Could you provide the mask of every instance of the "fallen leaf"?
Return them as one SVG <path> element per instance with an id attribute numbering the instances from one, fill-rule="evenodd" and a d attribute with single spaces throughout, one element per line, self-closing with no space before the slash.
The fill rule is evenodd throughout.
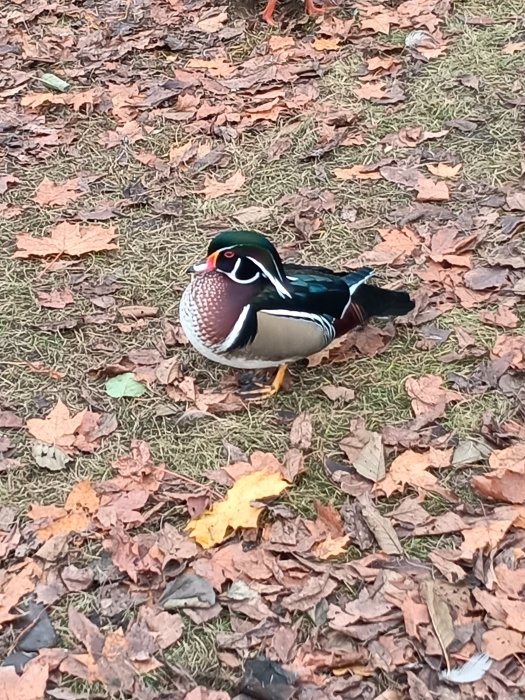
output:
<path id="1" fill-rule="evenodd" d="M 36 658 L 29 661 L 20 676 L 16 671 L 14 666 L 6 666 L 0 667 L 0 697 L 4 700 L 43 700 L 45 695 L 46 687 L 50 671 L 50 668 L 44 659 Z"/>
<path id="2" fill-rule="evenodd" d="M 352 462 L 354 469 L 362 476 L 372 481 L 376 482 L 384 478 L 385 474 L 385 461 L 383 444 L 381 435 L 378 433 L 371 432 L 368 441 L 360 452 Z"/>
<path id="3" fill-rule="evenodd" d="M 503 470 L 499 473 L 482 476 L 475 476 L 472 480 L 473 487 L 482 495 L 495 500 L 509 503 L 520 504 L 525 503 L 525 471 L 522 473 L 516 473 L 515 471 Z M 522 468 L 525 469 L 525 462 L 522 462 Z"/>
<path id="4" fill-rule="evenodd" d="M 213 199 L 233 194 L 241 189 L 245 182 L 245 178 L 239 170 L 229 178 L 223 182 L 219 181 L 212 175 L 205 175 L 204 188 L 200 191 L 208 199 Z"/>
<path id="5" fill-rule="evenodd" d="M 50 445 L 57 445 L 63 447 L 71 447 L 75 441 L 75 435 L 83 421 L 86 411 L 84 410 L 72 416 L 63 402 L 59 399 L 56 406 L 52 410 L 45 419 L 29 419 L 26 424 L 27 429 L 32 436 L 41 441 Z"/>
<path id="6" fill-rule="evenodd" d="M 491 351 L 491 356 L 503 358 L 508 357 L 513 368 L 519 370 L 525 369 L 525 336 L 519 336 L 501 335 L 497 337 L 496 342 Z"/>
<path id="7" fill-rule="evenodd" d="M 441 162 L 436 165 L 430 164 L 425 165 L 427 168 L 433 175 L 444 178 L 451 178 L 456 177 L 463 165 L 459 163 L 453 166 Z"/>
<path id="8" fill-rule="evenodd" d="M 52 230 L 49 237 L 37 238 L 24 233 L 18 235 L 16 241 L 17 250 L 12 257 L 19 258 L 27 258 L 31 256 L 41 257 L 66 255 L 75 256 L 80 256 L 87 253 L 118 249 L 118 244 L 111 241 L 117 236 L 115 227 L 104 227 L 95 225 L 83 226 L 77 223 L 73 224 L 66 222 L 61 222 Z"/>
<path id="9" fill-rule="evenodd" d="M 133 372 L 125 372 L 107 380 L 105 386 L 106 393 L 113 398 L 134 397 L 141 397 L 147 390 L 145 385 L 135 379 Z"/>
<path id="10" fill-rule="evenodd" d="M 330 384 L 321 387 L 321 391 L 332 401 L 340 400 L 345 403 L 352 402 L 355 398 L 355 393 L 353 389 L 347 387 L 341 386 L 337 386 Z"/>
<path id="11" fill-rule="evenodd" d="M 334 51 L 340 49 L 340 37 L 331 37 L 329 38 L 317 38 L 313 41 L 312 45 L 315 50 L 320 51 Z"/>
<path id="12" fill-rule="evenodd" d="M 13 428 L 15 429 L 23 427 L 24 423 L 22 419 L 16 415 L 13 411 L 7 410 L 0 410 L 0 428 Z"/>
<path id="13" fill-rule="evenodd" d="M 425 581 L 421 586 L 421 594 L 427 605 L 433 628 L 440 644 L 445 658 L 448 670 L 450 670 L 450 663 L 448 653 L 448 648 L 454 640 L 455 636 L 451 613 L 446 601 L 440 596 L 433 581 Z"/>
<path id="14" fill-rule="evenodd" d="M 81 197 L 84 193 L 79 178 L 73 178 L 62 183 L 54 183 L 45 176 L 37 188 L 34 199 L 35 202 L 43 206 L 62 206 Z"/>
<path id="15" fill-rule="evenodd" d="M 37 292 L 37 299 L 39 304 L 43 307 L 60 309 L 64 308 L 68 305 L 74 303 L 74 299 L 71 291 L 68 287 L 62 290 L 54 290 L 51 292 Z"/>
<path id="16" fill-rule="evenodd" d="M 466 272 L 464 276 L 464 282 L 467 287 L 476 291 L 491 289 L 500 289 L 507 281 L 508 272 L 504 268 L 488 267 L 478 267 Z"/>
<path id="17" fill-rule="evenodd" d="M 335 168 L 332 172 L 335 177 L 342 180 L 351 180 L 355 179 L 366 180 L 379 180 L 382 176 L 377 170 L 377 168 L 372 169 L 368 166 L 362 165 L 356 165 L 349 168 Z"/>
<path id="18" fill-rule="evenodd" d="M 500 661 L 510 656 L 514 656 L 525 652 L 525 636 L 519 632 L 501 627 L 497 627 L 489 630 L 483 634 L 482 639 L 483 651 L 492 659 L 496 661 Z"/>
<path id="19" fill-rule="evenodd" d="M 487 548 L 490 550 L 496 549 L 506 533 L 514 523 L 514 519 L 500 519 L 480 518 L 468 529 L 462 530 L 462 535 L 464 539 L 461 549 L 463 558 L 471 558 L 475 552 Z"/>
<path id="20" fill-rule="evenodd" d="M 370 494 L 364 494 L 356 498 L 361 507 L 362 514 L 374 536 L 381 550 L 387 554 L 402 555 L 404 551 L 396 532 L 392 524 L 386 517 L 382 516 L 371 500 Z"/>
<path id="21" fill-rule="evenodd" d="M 425 375 L 416 379 L 411 377 L 407 378 L 405 385 L 406 390 L 411 399 L 412 408 L 416 417 L 428 415 L 430 419 L 434 420 L 444 414 L 449 403 L 461 400 L 463 396 L 455 391 L 447 389 L 443 386 L 444 383 L 442 378 L 436 375 Z"/>
<path id="22" fill-rule="evenodd" d="M 502 52 L 505 55 L 513 55 L 518 52 L 525 51 L 525 41 L 521 41 L 519 42 L 511 42 L 503 47 Z"/>
<path id="23" fill-rule="evenodd" d="M 0 195 L 5 193 L 8 189 L 10 185 L 17 185 L 21 180 L 12 174 L 8 174 L 6 175 L 0 176 Z"/>
<path id="24" fill-rule="evenodd" d="M 311 418 L 308 413 L 301 413 L 295 419 L 292 424 L 290 434 L 290 443 L 292 448 L 297 448 L 305 451 L 311 447 L 312 439 L 312 431 L 313 433 Z"/>
<path id="25" fill-rule="evenodd" d="M 450 199 L 450 195 L 448 187 L 444 182 L 440 181 L 436 182 L 429 178 L 422 177 L 417 183 L 416 187 L 417 193 L 416 200 L 425 202 L 432 201 L 447 201 Z"/>
<path id="26" fill-rule="evenodd" d="M 258 471 L 241 477 L 228 492 L 225 500 L 214 504 L 211 510 L 188 523 L 187 528 L 193 538 L 205 549 L 209 548 L 223 541 L 233 531 L 239 528 L 253 528 L 257 526 L 258 520 L 264 508 L 251 506 L 251 502 L 279 495 L 290 485 L 278 474 L 265 471 Z"/>
<path id="27" fill-rule="evenodd" d="M 329 535 L 319 543 L 315 545 L 312 551 L 315 557 L 322 560 L 326 560 L 338 557 L 346 554 L 350 540 L 350 536 L 346 535 L 334 538 L 330 535 Z"/>
<path id="28" fill-rule="evenodd" d="M 29 562 L 14 572 L 4 574 L 2 582 L 2 593 L 0 597 L 0 625 L 18 617 L 18 612 L 10 612 L 19 602 L 23 598 L 28 594 L 33 592 L 42 572 L 36 563 L 30 560 Z"/>
<path id="29" fill-rule="evenodd" d="M 450 497 L 450 492 L 440 486 L 436 476 L 426 470 L 430 468 L 443 468 L 449 466 L 452 454 L 452 450 L 436 450 L 432 448 L 428 451 L 421 453 L 409 450 L 396 457 L 384 479 L 376 483 L 373 490 L 382 492 L 388 497 L 398 490 L 403 491 L 407 485 L 427 491 L 437 492 Z"/>

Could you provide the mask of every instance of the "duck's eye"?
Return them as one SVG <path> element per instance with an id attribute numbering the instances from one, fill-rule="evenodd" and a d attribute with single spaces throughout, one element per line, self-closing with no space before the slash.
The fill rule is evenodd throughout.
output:
<path id="1" fill-rule="evenodd" d="M 235 253 L 232 251 L 225 251 L 224 253 L 224 257 L 230 259 L 234 258 L 235 257 Z"/>

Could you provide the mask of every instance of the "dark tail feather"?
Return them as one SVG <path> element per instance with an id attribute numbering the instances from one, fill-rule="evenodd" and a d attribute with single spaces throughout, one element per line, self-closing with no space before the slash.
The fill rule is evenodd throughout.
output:
<path id="1" fill-rule="evenodd" d="M 363 284 L 356 290 L 352 296 L 352 302 L 359 305 L 364 311 L 366 317 L 381 316 L 400 316 L 409 312 L 414 308 L 415 304 L 406 292 L 399 292 L 380 288 L 375 286 Z"/>

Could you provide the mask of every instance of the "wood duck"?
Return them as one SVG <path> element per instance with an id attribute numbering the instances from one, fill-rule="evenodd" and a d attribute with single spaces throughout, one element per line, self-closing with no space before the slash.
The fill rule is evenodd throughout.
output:
<path id="1" fill-rule="evenodd" d="M 272 385 L 253 392 L 254 396 L 272 395 L 280 389 L 289 363 L 309 356 L 325 348 L 335 339 L 374 316 L 396 316 L 406 314 L 415 307 L 407 293 L 382 289 L 365 283 L 374 273 L 368 266 L 351 272 L 335 272 L 323 267 L 283 263 L 276 249 L 264 235 L 251 230 L 228 230 L 220 233 L 210 242 L 206 259 L 190 268 L 194 275 L 184 292 L 180 304 L 180 322 L 191 344 L 203 355 L 213 361 L 240 369 L 279 368 Z"/>
<path id="2" fill-rule="evenodd" d="M 272 26 L 277 26 L 273 16 L 278 0 L 268 0 L 266 7 L 262 14 L 263 20 L 268 24 Z M 313 16 L 325 13 L 325 8 L 316 6 L 314 3 L 314 0 L 305 0 L 305 12 L 309 15 Z"/>

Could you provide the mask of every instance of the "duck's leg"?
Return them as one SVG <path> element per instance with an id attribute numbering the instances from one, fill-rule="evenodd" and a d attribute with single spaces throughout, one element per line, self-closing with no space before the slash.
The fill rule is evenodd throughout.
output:
<path id="1" fill-rule="evenodd" d="M 241 397 L 249 400 L 260 399 L 264 399 L 273 396 L 279 392 L 283 384 L 287 369 L 287 365 L 285 364 L 279 366 L 278 370 L 271 385 L 267 386 L 260 386 L 241 393 Z"/>
<path id="2" fill-rule="evenodd" d="M 278 0 L 268 0 L 267 6 L 262 14 L 262 19 L 267 23 L 272 26 L 277 26 L 277 24 L 273 18 L 273 14 Z"/>
<path id="3" fill-rule="evenodd" d="M 324 14 L 326 12 L 326 8 L 320 7 L 315 5 L 313 0 L 305 0 L 305 11 L 307 14 L 312 16 Z"/>

